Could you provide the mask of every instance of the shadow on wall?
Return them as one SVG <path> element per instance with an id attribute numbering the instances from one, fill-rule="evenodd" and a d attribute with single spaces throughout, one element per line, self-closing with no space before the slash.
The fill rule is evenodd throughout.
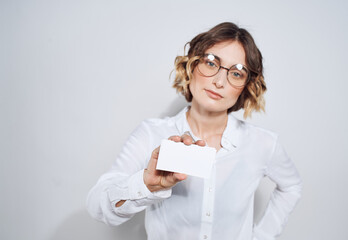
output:
<path id="1" fill-rule="evenodd" d="M 114 227 L 108 226 L 101 222 L 96 221 L 88 214 L 86 210 L 81 210 L 71 215 L 58 227 L 56 231 L 50 239 L 51 240 L 74 240 L 78 239 L 89 240 L 101 240 L 99 239 L 108 240 L 146 240 L 147 238 L 144 226 L 144 211 L 141 212 L 135 215 L 133 218 L 119 226 Z"/>
<path id="2" fill-rule="evenodd" d="M 166 109 L 161 113 L 159 117 L 162 118 L 174 116 L 179 112 L 185 107 L 189 105 L 189 104 L 184 97 L 180 95 L 172 101 Z"/>

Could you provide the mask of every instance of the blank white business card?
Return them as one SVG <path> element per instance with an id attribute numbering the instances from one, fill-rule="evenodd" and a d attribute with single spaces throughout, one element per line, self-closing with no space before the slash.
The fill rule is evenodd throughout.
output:
<path id="1" fill-rule="evenodd" d="M 209 178 L 210 176 L 213 163 L 215 161 L 216 149 L 214 148 L 205 146 L 205 147 L 198 146 L 193 144 L 188 146 L 181 142 L 176 142 L 169 140 L 162 140 L 156 169 L 168 171 L 173 172 L 182 173 L 193 176 L 204 178 Z"/>

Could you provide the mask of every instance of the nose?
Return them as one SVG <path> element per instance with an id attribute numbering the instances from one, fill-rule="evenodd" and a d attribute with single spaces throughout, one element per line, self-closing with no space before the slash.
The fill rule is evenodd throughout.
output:
<path id="1" fill-rule="evenodd" d="M 214 77 L 213 80 L 213 84 L 215 84 L 217 88 L 221 88 L 226 86 L 224 85 L 226 85 L 228 80 L 227 79 L 227 75 L 228 69 L 224 67 L 220 66 L 220 70 L 218 72 Z M 225 73 L 226 72 L 222 70 L 226 70 L 227 72 Z"/>

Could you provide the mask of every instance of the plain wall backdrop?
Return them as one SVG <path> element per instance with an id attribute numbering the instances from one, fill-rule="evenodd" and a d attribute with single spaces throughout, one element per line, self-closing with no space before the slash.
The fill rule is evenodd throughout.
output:
<path id="1" fill-rule="evenodd" d="M 348 239 L 346 221 L 348 210 L 347 176 L 348 160 L 347 148 L 348 118 L 347 101 L 348 5 L 348 1 L 182 1 L 120 1 L 102 0 L 50 1 L 0 0 L 0 201 L 0 239 L 9 240 L 28 239 L 39 240 L 146 239 L 143 223 L 144 213 L 139 214 L 120 227 L 109 227 L 92 219 L 87 213 L 85 207 L 86 195 L 101 174 L 108 170 L 131 131 L 145 118 L 174 115 L 186 102 L 172 90 L 169 77 L 176 56 L 184 53 L 183 45 L 197 34 L 225 21 L 232 21 L 249 30 L 253 36 L 264 57 L 265 77 L 268 88 L 266 96 L 266 114 L 255 114 L 248 121 L 279 133 L 282 143 L 298 168 L 304 183 L 303 195 L 279 240 L 307 240 Z M 266 179 L 261 184 L 256 196 L 255 219 L 260 217 L 274 185 Z M 235 114 L 241 119 L 242 111 Z"/>

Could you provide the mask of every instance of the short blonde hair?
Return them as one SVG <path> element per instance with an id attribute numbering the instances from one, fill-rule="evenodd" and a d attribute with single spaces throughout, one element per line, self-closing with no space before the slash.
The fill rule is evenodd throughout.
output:
<path id="1" fill-rule="evenodd" d="M 232 107 L 227 110 L 228 112 L 237 111 L 243 108 L 244 110 L 244 118 L 251 117 L 252 111 L 265 111 L 265 105 L 264 94 L 267 89 L 264 80 L 263 72 L 262 55 L 249 32 L 244 29 L 239 27 L 233 23 L 226 22 L 217 25 L 208 31 L 200 34 L 195 37 L 189 42 L 185 46 L 189 45 L 189 50 L 187 55 L 183 56 L 177 56 L 175 60 L 175 77 L 173 85 L 174 88 L 185 97 L 188 102 L 192 102 L 192 95 L 189 89 L 189 85 L 192 78 L 193 71 L 197 64 L 199 59 L 204 55 L 206 50 L 216 44 L 227 41 L 238 41 L 243 47 L 246 54 L 246 64 L 250 72 L 249 80 L 244 88 L 237 101 Z"/>

